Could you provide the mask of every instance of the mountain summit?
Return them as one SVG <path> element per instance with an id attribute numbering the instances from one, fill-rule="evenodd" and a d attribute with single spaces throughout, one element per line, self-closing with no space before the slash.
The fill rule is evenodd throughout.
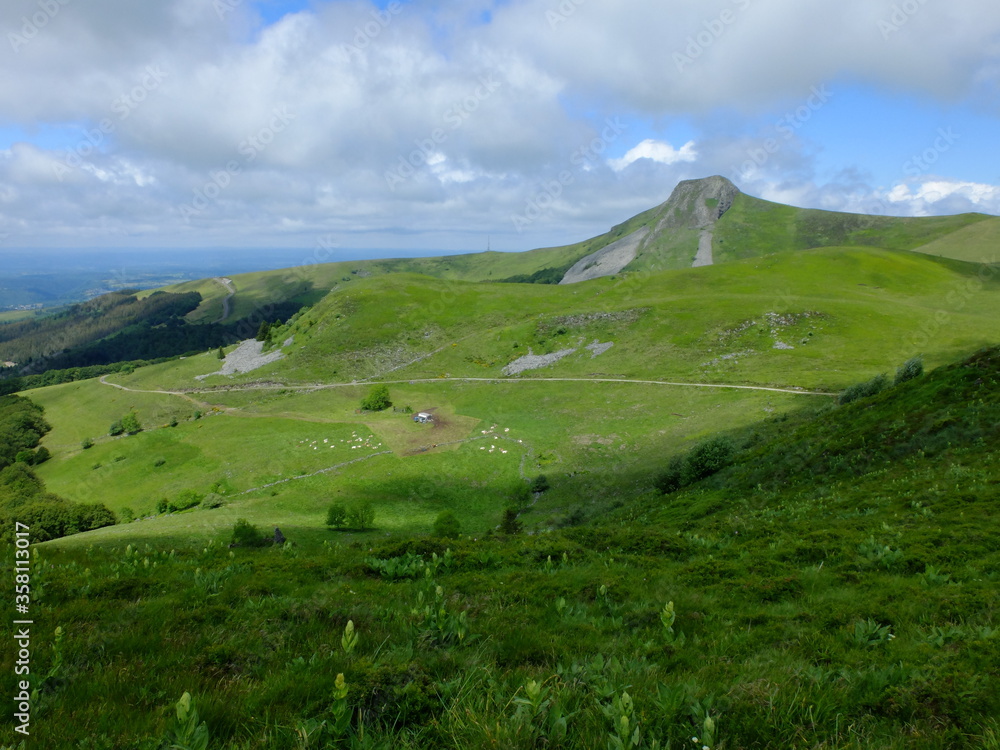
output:
<path id="1" fill-rule="evenodd" d="M 712 228 L 733 204 L 740 191 L 732 182 L 724 177 L 717 175 L 705 178 L 683 181 L 678 184 L 666 202 L 635 219 L 643 218 L 642 225 L 599 250 L 584 257 L 568 270 L 560 283 L 569 284 L 618 273 L 631 264 L 645 251 L 651 251 L 658 247 L 676 249 L 683 245 L 698 249 L 691 266 L 712 265 Z M 622 228 L 634 222 L 627 222 Z"/>

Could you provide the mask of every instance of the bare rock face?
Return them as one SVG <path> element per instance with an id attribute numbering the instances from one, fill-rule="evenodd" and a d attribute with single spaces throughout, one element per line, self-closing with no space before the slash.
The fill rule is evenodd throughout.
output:
<path id="1" fill-rule="evenodd" d="M 638 248 L 649 232 L 645 226 L 637 231 L 610 244 L 598 251 L 582 259 L 569 269 L 559 284 L 568 284 L 613 275 L 619 272 L 635 259 Z"/>
<path id="2" fill-rule="evenodd" d="M 678 184 L 669 198 L 662 206 L 664 210 L 656 229 L 657 234 L 665 230 L 678 228 L 701 229 L 711 227 L 732 205 L 740 191 L 731 181 L 721 176 L 713 176 L 707 178 L 683 181 Z"/>
<path id="3" fill-rule="evenodd" d="M 669 199 L 658 207 L 649 223 L 581 259 L 567 271 L 560 283 L 568 284 L 616 274 L 627 268 L 645 248 L 656 247 L 660 239 L 679 230 L 700 230 L 695 266 L 712 264 L 712 227 L 730 209 L 740 191 L 731 181 L 720 175 L 704 178 L 679 182 Z"/>

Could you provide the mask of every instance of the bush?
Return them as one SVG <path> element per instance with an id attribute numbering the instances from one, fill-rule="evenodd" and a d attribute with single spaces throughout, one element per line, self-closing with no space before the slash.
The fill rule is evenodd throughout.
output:
<path id="1" fill-rule="evenodd" d="M 516 535 L 522 530 L 523 525 L 518 518 L 518 512 L 513 508 L 508 508 L 504 510 L 500 525 L 500 532 L 506 535 Z"/>
<path id="2" fill-rule="evenodd" d="M 439 537 L 455 539 L 459 537 L 460 533 L 460 523 L 452 511 L 448 510 L 439 514 L 434 523 L 434 534 Z"/>
<path id="3" fill-rule="evenodd" d="M 251 524 L 245 519 L 238 519 L 233 528 L 232 540 L 230 546 L 239 547 L 261 547 L 266 544 L 266 540 L 255 526 Z"/>
<path id="4" fill-rule="evenodd" d="M 169 504 L 167 498 L 161 498 L 156 505 L 156 509 L 157 513 L 162 514 L 167 512 L 169 508 Z"/>
<path id="5" fill-rule="evenodd" d="M 349 520 L 352 527 L 358 530 L 363 531 L 373 527 L 375 519 L 375 511 L 370 503 L 363 503 L 352 508 L 349 513 Z"/>
<path id="6" fill-rule="evenodd" d="M 551 487 L 545 475 L 539 475 L 531 482 L 530 489 L 532 492 L 541 493 L 546 491 Z"/>
<path id="7" fill-rule="evenodd" d="M 691 450 L 684 461 L 681 471 L 680 480 L 682 485 L 687 485 L 712 475 L 716 473 L 731 463 L 736 451 L 735 445 L 731 439 L 722 436 L 713 438 L 701 443 Z"/>
<path id="8" fill-rule="evenodd" d="M 858 400 L 876 395 L 889 387 L 889 382 L 886 374 L 880 374 L 871 380 L 851 386 L 843 391 L 838 399 L 838 403 L 842 405 Z"/>
<path id="9" fill-rule="evenodd" d="M 130 412 L 121 419 L 120 424 L 126 434 L 132 435 L 142 431 L 142 426 L 135 412 Z"/>
<path id="10" fill-rule="evenodd" d="M 109 435 L 114 436 L 118 436 L 124 433 L 130 435 L 135 434 L 142 431 L 142 427 L 135 412 L 131 412 L 113 423 L 109 429 Z"/>
<path id="11" fill-rule="evenodd" d="M 332 528 L 342 529 L 348 524 L 348 510 L 341 504 L 337 503 L 330 506 L 327 513 L 326 525 Z"/>
<path id="12" fill-rule="evenodd" d="M 514 487 L 511 492 L 508 499 L 507 505 L 519 511 L 529 506 L 532 500 L 531 489 L 529 485 L 519 481 Z"/>
<path id="13" fill-rule="evenodd" d="M 382 384 L 374 387 L 368 395 L 361 401 L 361 408 L 366 411 L 382 411 L 392 406 L 387 385 Z"/>
<path id="14" fill-rule="evenodd" d="M 88 437 L 82 441 L 81 446 L 83 450 L 87 450 L 93 447 L 94 443 L 93 439 Z"/>
<path id="15" fill-rule="evenodd" d="M 908 360 L 901 366 L 897 369 L 893 384 L 898 385 L 902 383 L 922 376 L 924 370 L 921 356 L 917 356 Z"/>
<path id="16" fill-rule="evenodd" d="M 134 511 L 129 507 L 126 506 L 120 510 L 118 515 L 119 519 L 119 523 L 129 523 L 133 521 L 135 517 Z"/>
<path id="17" fill-rule="evenodd" d="M 204 498 L 204 496 L 197 493 L 192 490 L 188 489 L 180 492 L 175 500 L 167 505 L 170 512 L 176 512 L 195 507 L 201 503 Z"/>
<path id="18" fill-rule="evenodd" d="M 684 457 L 679 455 L 672 458 L 666 470 L 657 475 L 654 481 L 654 485 L 662 494 L 669 494 L 680 489 L 684 463 Z"/>

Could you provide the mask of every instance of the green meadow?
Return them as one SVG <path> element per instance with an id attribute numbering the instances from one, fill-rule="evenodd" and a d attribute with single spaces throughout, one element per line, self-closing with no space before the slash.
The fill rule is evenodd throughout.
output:
<path id="1" fill-rule="evenodd" d="M 973 214 L 910 220 L 805 211 L 740 195 L 714 228 L 716 265 L 689 269 L 698 230 L 662 231 L 667 203 L 582 243 L 515 254 L 325 263 L 318 253 L 297 269 L 232 276 L 234 321 L 293 300 L 303 308 L 271 330 L 265 349 L 283 357 L 240 375 L 222 375 L 216 350 L 22 394 L 46 409 L 48 459 L 33 468 L 47 491 L 70 501 L 106 504 L 119 523 L 33 546 L 32 747 L 150 750 L 581 748 L 652 750 L 1000 748 L 997 495 L 1000 363 L 995 331 L 1000 309 L 996 218 Z M 552 281 L 570 264 L 643 227 L 651 233 L 634 263 L 616 275 L 571 285 L 507 281 Z M 203 294 L 191 324 L 217 322 L 227 290 L 205 279 L 169 288 Z M 379 384 L 388 387 L 391 409 L 363 412 L 361 402 Z M 0 688 L 14 694 L 12 650 L 3 650 Z M 110 426 L 130 414 L 142 431 L 111 436 Z M 343 508 L 347 519 L 327 524 L 330 508 Z M 6 748 L 13 718 L 0 715 Z"/>

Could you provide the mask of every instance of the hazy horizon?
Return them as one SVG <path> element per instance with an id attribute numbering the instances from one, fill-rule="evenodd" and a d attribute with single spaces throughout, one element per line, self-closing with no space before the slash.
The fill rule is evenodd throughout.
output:
<path id="1" fill-rule="evenodd" d="M 576 242 L 665 200 L 679 180 L 722 174 L 751 196 L 802 207 L 908 217 L 975 211 L 1000 215 L 1000 105 L 1000 6 L 987 0 L 941 3 L 853 0 L 823 8 L 791 1 L 714 0 L 706 3 L 564 0 L 481 0 L 453 5 L 420 0 L 180 0 L 60 2 L 13 0 L 0 7 L 6 42 L 0 49 L 0 245 L 11 247 L 313 248 L 327 244 L 366 250 L 393 248 L 392 254 L 485 250 L 517 251 Z"/>

